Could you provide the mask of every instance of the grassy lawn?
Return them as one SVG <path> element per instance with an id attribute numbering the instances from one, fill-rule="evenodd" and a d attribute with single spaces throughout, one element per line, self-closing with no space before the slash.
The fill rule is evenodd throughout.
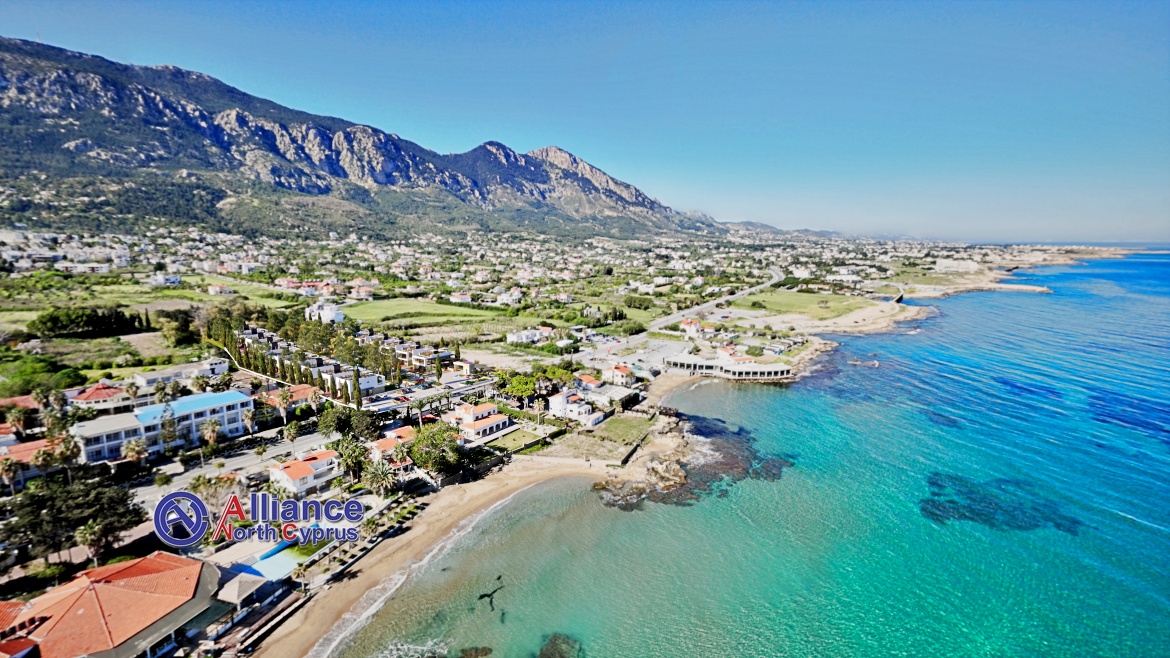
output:
<path id="1" fill-rule="evenodd" d="M 624 444 L 631 444 L 638 440 L 651 427 L 652 421 L 648 419 L 632 416 L 615 416 L 608 419 L 595 429 L 594 433 L 598 436 Z"/>
<path id="2" fill-rule="evenodd" d="M 40 311 L 0 311 L 0 329 L 5 331 L 24 330 L 28 322 L 36 318 Z"/>
<path id="3" fill-rule="evenodd" d="M 456 320 L 495 317 L 499 312 L 456 306 L 437 304 L 429 301 L 416 299 L 389 299 L 353 304 L 342 307 L 345 314 L 358 320 L 373 322 L 400 319 L 409 319 L 415 322 L 423 320 L 438 322 Z"/>
<path id="4" fill-rule="evenodd" d="M 942 274 L 929 270 L 924 270 L 920 268 L 901 268 L 894 276 L 890 277 L 890 280 L 908 284 L 916 284 L 934 286 L 941 286 L 952 285 L 963 279 L 967 275 L 961 274 Z"/>
<path id="5" fill-rule="evenodd" d="M 628 319 L 634 320 L 647 325 L 652 320 L 662 315 L 661 310 L 657 308 L 646 310 L 627 307 L 623 307 L 623 311 Z"/>
<path id="6" fill-rule="evenodd" d="M 875 302 L 867 299 L 842 295 L 833 295 L 811 294 L 792 291 L 774 290 L 748 296 L 733 303 L 736 308 L 751 310 L 753 302 L 760 302 L 768 312 L 776 314 L 794 314 L 803 315 L 816 320 L 826 320 L 836 318 L 856 310 L 872 306 Z"/>
<path id="7" fill-rule="evenodd" d="M 217 302 L 219 298 L 195 291 L 170 288 L 154 288 L 149 286 L 137 284 L 95 286 L 91 288 L 89 294 L 80 293 L 78 299 L 86 304 L 116 304 L 135 305 L 148 304 L 155 301 L 165 299 L 182 300 L 200 303 Z"/>
<path id="8" fill-rule="evenodd" d="M 211 284 L 225 285 L 235 291 L 239 295 L 246 296 L 248 302 L 272 308 L 281 308 L 293 305 L 295 303 L 264 296 L 274 294 L 274 290 L 257 285 L 243 283 L 211 275 L 192 275 L 183 277 L 183 281 L 189 283 L 200 286 Z"/>
<path id="9" fill-rule="evenodd" d="M 503 450 L 514 451 L 527 444 L 540 438 L 539 436 L 527 430 L 516 430 L 488 444 L 490 447 Z"/>

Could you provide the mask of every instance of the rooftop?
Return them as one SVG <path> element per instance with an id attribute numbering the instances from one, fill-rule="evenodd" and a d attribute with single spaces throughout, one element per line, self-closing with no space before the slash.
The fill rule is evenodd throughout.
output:
<path id="1" fill-rule="evenodd" d="M 240 391 L 233 390 L 229 391 L 201 393 L 183 397 L 168 403 L 176 417 L 208 408 L 249 401 L 250 397 Z M 164 414 L 167 404 L 156 404 L 139 408 L 133 414 L 141 424 L 146 425 L 158 423 Z"/>
<path id="2" fill-rule="evenodd" d="M 219 577 L 202 579 L 206 567 L 209 576 L 216 568 L 195 560 L 159 551 L 149 556 L 83 571 L 71 581 L 56 587 L 18 607 L 7 601 L 0 611 L 0 621 L 7 630 L 26 623 L 33 628 L 24 635 L 38 644 L 40 658 L 67 658 L 107 651 L 136 639 L 135 644 L 145 644 L 144 648 L 158 639 L 139 635 L 190 602 L 196 602 L 188 611 L 194 616 L 201 599 L 209 599 Z M 176 627 L 190 618 L 179 614 L 184 619 L 174 618 Z"/>

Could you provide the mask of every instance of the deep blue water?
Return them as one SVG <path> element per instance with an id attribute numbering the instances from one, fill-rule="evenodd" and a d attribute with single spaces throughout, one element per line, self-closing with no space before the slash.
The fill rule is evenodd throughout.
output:
<path id="1" fill-rule="evenodd" d="M 564 633 L 582 642 L 587 656 L 1170 656 L 1170 256 L 1146 255 L 1018 273 L 1015 281 L 1048 286 L 1054 294 L 978 292 L 930 302 L 938 313 L 886 335 L 836 338 L 843 344 L 811 376 L 786 387 L 707 382 L 673 394 L 668 402 L 701 419 L 697 424 L 750 447 L 760 460 L 781 455 L 795 463 L 780 476 L 741 480 L 688 506 L 649 503 L 633 513 L 607 508 L 579 481 L 557 482 L 529 490 L 491 515 L 410 581 L 341 652 L 348 656 L 389 655 L 432 642 L 453 649 L 487 645 L 495 656 L 533 656 L 550 633 Z M 503 584 L 489 607 L 478 596 Z M 878 368 L 847 365 L 853 359 L 878 360 Z"/>

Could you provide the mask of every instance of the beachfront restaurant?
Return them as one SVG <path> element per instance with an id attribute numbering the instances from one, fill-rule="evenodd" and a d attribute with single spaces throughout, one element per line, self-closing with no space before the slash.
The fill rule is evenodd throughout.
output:
<path id="1" fill-rule="evenodd" d="M 692 375 L 705 375 L 721 377 L 734 380 L 755 381 L 783 380 L 792 377 L 791 366 L 782 363 L 764 364 L 748 361 L 729 361 L 718 359 L 707 359 L 693 355 L 682 354 L 666 358 L 664 362 L 666 368 L 680 370 Z"/>

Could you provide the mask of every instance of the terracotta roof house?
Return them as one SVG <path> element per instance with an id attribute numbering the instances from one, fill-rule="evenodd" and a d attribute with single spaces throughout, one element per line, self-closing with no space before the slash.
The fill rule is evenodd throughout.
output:
<path id="1" fill-rule="evenodd" d="M 82 408 L 92 409 L 100 413 L 116 413 L 134 410 L 134 402 L 123 388 L 110 385 L 104 382 L 100 382 L 83 390 L 69 400 L 70 405 Z"/>
<path id="2" fill-rule="evenodd" d="M 342 475 L 338 461 L 339 454 L 332 450 L 321 450 L 269 467 L 270 478 L 273 483 L 298 496 L 328 489 L 332 481 Z"/>
<path id="3" fill-rule="evenodd" d="M 151 657 L 172 649 L 182 626 L 207 608 L 218 586 L 219 570 L 213 565 L 159 551 L 146 557 L 87 570 L 80 573 L 71 581 L 56 587 L 26 603 L 10 601 L 0 603 L 0 653 L 7 655 L 37 655 L 41 658 L 72 658 L 78 656 L 109 658 L 129 658 L 141 655 Z"/>
<path id="4" fill-rule="evenodd" d="M 38 468 L 33 465 L 33 456 L 40 449 L 51 449 L 51 439 L 39 439 L 21 443 L 6 443 L 0 446 L 0 460 L 7 459 L 12 459 L 20 464 L 20 469 L 10 486 L 4 482 L 6 493 L 11 487 L 20 492 L 29 480 L 42 475 Z"/>
<path id="5" fill-rule="evenodd" d="M 297 384 L 290 387 L 291 397 L 289 408 L 295 409 L 310 403 L 308 402 L 313 390 L 320 390 L 309 384 Z M 275 408 L 279 408 L 279 402 L 278 398 L 279 390 L 275 390 L 255 396 L 260 400 L 269 405 Z"/>

